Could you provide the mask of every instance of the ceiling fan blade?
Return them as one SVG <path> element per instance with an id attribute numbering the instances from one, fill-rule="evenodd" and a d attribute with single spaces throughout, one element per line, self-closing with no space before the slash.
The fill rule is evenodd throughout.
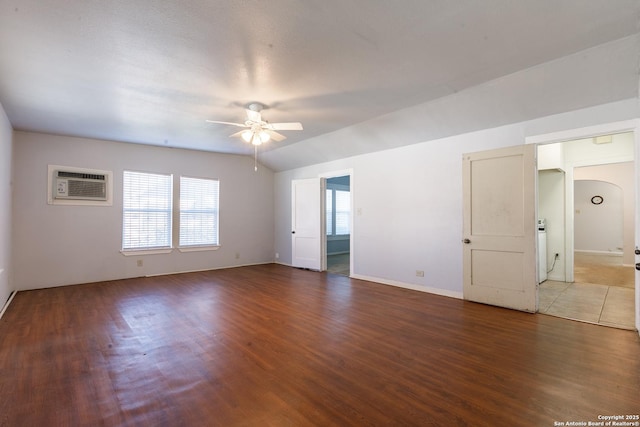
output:
<path id="1" fill-rule="evenodd" d="M 216 124 L 220 124 L 231 125 L 241 127 L 247 127 L 245 124 L 229 122 L 222 121 L 206 120 L 206 122 Z"/>
<path id="2" fill-rule="evenodd" d="M 266 130 L 266 131 L 270 136 L 273 141 L 279 142 L 287 138 L 286 137 L 286 136 L 272 130 Z"/>
<path id="3" fill-rule="evenodd" d="M 267 128 L 268 128 L 272 130 L 303 130 L 302 124 L 298 122 L 291 122 L 289 123 L 271 123 L 267 124 Z"/>
<path id="4" fill-rule="evenodd" d="M 261 114 L 259 111 L 255 111 L 248 109 L 246 109 L 247 117 L 249 121 L 256 122 L 260 122 L 262 121 Z"/>

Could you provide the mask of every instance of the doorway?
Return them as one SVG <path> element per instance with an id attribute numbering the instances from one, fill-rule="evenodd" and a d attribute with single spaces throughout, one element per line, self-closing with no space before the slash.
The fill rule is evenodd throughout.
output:
<path id="1" fill-rule="evenodd" d="M 351 272 L 351 197 L 351 184 L 350 175 L 344 175 L 342 176 L 331 177 L 326 179 L 325 194 L 325 207 L 326 253 L 324 254 L 326 258 L 326 272 L 349 276 Z"/>
<path id="2" fill-rule="evenodd" d="M 538 207 L 539 217 L 545 221 L 547 234 L 547 269 L 548 279 L 539 285 L 539 311 L 546 314 L 623 329 L 635 329 L 636 298 L 633 249 L 635 245 L 635 136 L 633 131 L 567 141 L 539 146 L 539 172 Z"/>

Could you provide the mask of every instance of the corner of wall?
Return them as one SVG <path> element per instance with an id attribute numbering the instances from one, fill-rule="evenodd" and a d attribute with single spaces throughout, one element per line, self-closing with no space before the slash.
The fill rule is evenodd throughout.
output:
<path id="1" fill-rule="evenodd" d="M 12 229 L 12 211 L 13 207 L 12 186 L 13 154 L 13 139 L 14 131 L 6 113 L 2 105 L 0 103 L 0 199 L 9 202 L 0 204 L 0 236 L 3 236 L 0 242 L 0 307 L 4 306 L 9 299 L 12 293 L 11 279 Z"/>

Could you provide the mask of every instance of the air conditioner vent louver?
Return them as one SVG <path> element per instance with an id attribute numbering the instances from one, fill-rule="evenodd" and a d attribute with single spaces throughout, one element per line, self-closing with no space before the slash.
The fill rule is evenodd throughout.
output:
<path id="1" fill-rule="evenodd" d="M 68 180 L 68 190 L 69 194 L 75 197 L 84 198 L 100 198 L 104 199 L 106 196 L 105 191 L 105 187 L 103 182 L 95 182 L 76 180 Z"/>
<path id="2" fill-rule="evenodd" d="M 76 172 L 58 171 L 58 178 L 74 178 L 85 179 L 100 180 L 105 181 L 105 174 L 98 174 L 82 173 Z"/>
<path id="3" fill-rule="evenodd" d="M 103 174 L 96 174 L 92 173 L 64 171 L 56 170 L 54 193 L 56 199 L 94 200 L 107 200 L 107 177 Z"/>

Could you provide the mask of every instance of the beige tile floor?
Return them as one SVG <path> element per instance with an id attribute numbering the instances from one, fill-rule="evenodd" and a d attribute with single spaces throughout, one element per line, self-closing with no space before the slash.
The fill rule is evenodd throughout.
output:
<path id="1" fill-rule="evenodd" d="M 633 288 L 629 288 L 587 283 L 571 283 L 551 281 L 542 282 L 539 288 L 539 312 L 545 314 L 612 327 L 635 330 L 635 292 Z"/>
<path id="2" fill-rule="evenodd" d="M 575 283 L 567 283 L 548 280 L 541 284 L 539 290 L 539 309 L 540 313 L 613 327 L 635 330 L 635 272 L 632 266 L 623 266 L 622 257 L 609 254 L 599 254 L 574 252 L 574 275 Z"/>

